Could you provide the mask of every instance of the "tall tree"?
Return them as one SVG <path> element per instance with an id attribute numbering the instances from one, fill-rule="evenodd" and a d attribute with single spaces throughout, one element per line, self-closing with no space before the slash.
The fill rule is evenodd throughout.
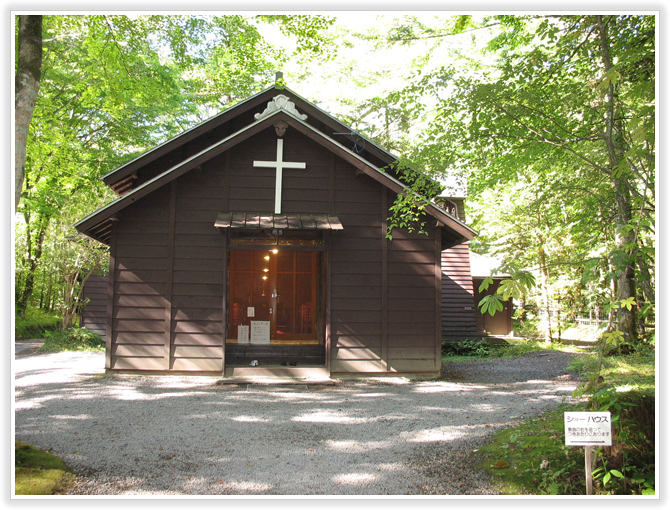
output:
<path id="1" fill-rule="evenodd" d="M 42 15 L 20 15 L 18 21 L 18 31 L 17 46 L 18 50 L 17 67 L 15 77 L 15 212 L 19 205 L 25 173 L 26 149 L 29 128 L 39 91 L 42 61 Z"/>
<path id="2" fill-rule="evenodd" d="M 552 169 L 561 173 L 560 183 L 581 183 L 599 198 L 603 213 L 590 219 L 591 239 L 584 238 L 576 253 L 587 265 L 590 251 L 598 244 L 605 247 L 616 284 L 616 302 L 619 306 L 618 327 L 629 340 L 637 339 L 635 300 L 653 304 L 653 257 L 655 182 L 655 57 L 655 16 L 580 15 L 559 17 L 496 16 L 483 20 L 480 26 L 496 26 L 497 36 L 490 39 L 478 66 L 459 67 L 456 63 L 430 72 L 417 71 L 404 96 L 414 110 L 421 111 L 423 103 L 433 108 L 431 124 L 424 132 L 422 150 L 414 155 L 414 159 L 436 169 L 450 167 L 466 171 L 473 196 L 502 182 L 516 182 L 519 169 L 534 168 L 542 172 Z M 614 225 L 613 242 L 599 240 L 604 220 Z M 562 200 L 569 205 L 580 195 L 566 193 Z M 423 30 L 418 36 L 434 36 Z"/>
<path id="3" fill-rule="evenodd" d="M 23 195 L 16 221 L 17 242 L 16 301 L 18 313 L 23 313 L 31 301 L 34 291 L 38 286 L 44 256 L 66 257 L 62 238 L 75 231 L 61 232 L 70 225 L 64 221 L 63 211 L 72 209 L 72 204 L 86 203 L 86 213 L 110 200 L 110 193 L 98 178 L 126 161 L 206 117 L 270 84 L 276 70 L 292 53 L 268 44 L 260 34 L 258 23 L 277 23 L 284 32 L 300 40 L 310 34 L 319 34 L 331 22 L 326 18 L 317 16 L 296 20 L 289 16 L 258 17 L 240 16 L 182 16 L 56 15 L 44 17 L 44 50 L 41 85 L 28 135 Z M 294 53 L 310 56 L 326 54 L 326 45 L 316 45 L 312 41 L 297 45 Z M 66 260 L 50 261 L 46 265 L 50 268 L 67 267 Z"/>

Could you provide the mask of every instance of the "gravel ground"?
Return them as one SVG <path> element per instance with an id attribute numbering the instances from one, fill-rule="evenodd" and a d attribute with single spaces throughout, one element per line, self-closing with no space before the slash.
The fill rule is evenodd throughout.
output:
<path id="1" fill-rule="evenodd" d="M 340 381 L 332 385 L 243 385 L 217 384 L 217 378 L 166 376 L 104 376 L 104 354 L 95 353 L 72 353 L 17 355 L 15 362 L 15 438 L 57 454 L 79 475 L 70 495 L 419 495 L 431 494 L 497 495 L 484 473 L 475 470 L 471 460 L 472 450 L 482 445 L 494 431 L 543 412 L 568 399 L 578 381 L 564 369 L 572 355 L 558 352 L 531 353 L 520 358 L 444 365 L 445 381 L 409 381 L 401 378 Z"/>

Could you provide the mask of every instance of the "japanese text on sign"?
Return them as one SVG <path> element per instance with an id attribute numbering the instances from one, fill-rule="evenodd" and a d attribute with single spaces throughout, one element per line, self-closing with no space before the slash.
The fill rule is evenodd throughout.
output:
<path id="1" fill-rule="evenodd" d="M 611 414 L 608 412 L 564 412 L 565 438 L 565 444 L 569 446 L 612 446 L 611 427 Z"/>

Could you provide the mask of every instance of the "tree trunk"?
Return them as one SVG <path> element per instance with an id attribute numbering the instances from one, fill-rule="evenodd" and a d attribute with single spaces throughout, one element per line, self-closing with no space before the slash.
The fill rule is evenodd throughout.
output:
<path id="1" fill-rule="evenodd" d="M 619 303 L 623 300 L 636 296 L 634 262 L 631 256 L 632 250 L 626 247 L 637 244 L 633 231 L 627 229 L 632 219 L 632 213 L 630 184 L 624 172 L 616 174 L 623 159 L 623 151 L 624 147 L 619 134 L 623 132 L 621 121 L 617 119 L 615 108 L 615 85 L 610 80 L 605 100 L 606 105 L 604 141 L 606 145 L 615 193 L 616 208 L 615 219 L 617 229 L 616 244 L 621 255 L 625 254 L 625 260 L 619 263 L 617 268 L 617 299 Z M 618 312 L 618 319 L 619 329 L 629 341 L 637 341 L 636 312 L 636 307 L 632 306 L 629 311 L 626 307 L 619 307 Z M 604 76 L 609 76 L 613 66 L 611 58 L 607 27 L 602 16 L 596 16 L 596 22 L 598 26 L 601 46 Z"/>
<path id="2" fill-rule="evenodd" d="M 545 342 L 549 343 L 553 342 L 551 327 L 551 321 L 549 297 L 548 284 L 548 269 L 546 263 L 546 257 L 544 249 L 540 248 L 539 254 L 540 260 L 541 282 L 544 311 L 546 311 L 546 318 L 544 326 L 544 336 Z"/>
<path id="3" fill-rule="evenodd" d="M 19 15 L 18 58 L 15 80 L 15 213 L 19 204 L 25 174 L 26 150 L 29 128 L 39 91 L 42 61 L 42 15 Z"/>
<path id="4" fill-rule="evenodd" d="M 30 241 L 28 244 L 28 251 L 27 255 L 28 263 L 28 269 L 25 280 L 25 284 L 16 305 L 19 315 L 24 316 L 33 293 L 36 273 L 41 262 L 41 258 L 43 253 L 43 246 L 48 224 L 48 219 L 43 221 L 43 223 L 38 234 L 37 242 L 34 253 L 31 253 L 32 249 Z M 27 231 L 30 227 L 27 224 Z"/>
<path id="5" fill-rule="evenodd" d="M 64 307 L 63 314 L 62 329 L 67 329 L 73 326 L 74 320 L 81 310 L 80 309 L 83 299 L 84 287 L 88 279 L 95 271 L 99 266 L 95 264 L 87 273 L 77 288 L 77 280 L 81 271 L 77 270 L 66 276 L 66 285 L 64 294 Z"/>

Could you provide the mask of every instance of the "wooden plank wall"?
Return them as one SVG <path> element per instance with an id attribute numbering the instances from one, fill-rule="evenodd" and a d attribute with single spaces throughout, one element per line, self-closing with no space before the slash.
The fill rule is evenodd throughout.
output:
<path id="1" fill-rule="evenodd" d="M 86 281 L 83 292 L 83 300 L 89 300 L 87 304 L 82 308 L 80 316 L 80 325 L 100 335 L 104 338 L 106 333 L 107 305 L 107 297 L 108 277 L 92 274 Z"/>
<path id="2" fill-rule="evenodd" d="M 428 372 L 440 370 L 440 339 L 436 326 L 439 326 L 439 303 L 435 300 L 439 291 L 440 265 L 435 255 L 439 252 L 439 240 L 434 221 L 427 220 L 425 225 L 428 235 L 394 228 L 392 241 L 388 243 L 388 370 L 395 372 Z M 395 200 L 395 195 L 389 192 L 388 204 Z"/>
<path id="3" fill-rule="evenodd" d="M 225 237 L 213 226 L 217 213 L 221 211 L 224 192 L 223 169 L 211 163 L 176 180 L 176 193 L 174 239 L 174 256 L 172 277 L 170 342 L 171 356 L 170 369 L 178 371 L 196 370 L 207 371 L 223 371 L 224 330 L 225 326 L 223 307 L 225 283 L 224 278 Z"/>
<path id="4" fill-rule="evenodd" d="M 474 300 L 473 282 L 470 270 L 469 247 L 467 243 L 442 251 L 442 335 L 445 340 L 455 340 L 465 337 L 472 337 L 478 334 L 474 308 L 476 304 Z"/>
<path id="5" fill-rule="evenodd" d="M 383 353 L 387 343 L 383 337 L 382 318 L 384 290 L 382 232 L 385 227 L 382 205 L 383 194 L 380 185 L 367 176 L 358 173 L 349 165 L 340 159 L 336 159 L 334 177 L 334 211 L 345 228 L 331 236 L 331 372 L 380 372 L 386 369 Z"/>
<path id="6" fill-rule="evenodd" d="M 165 314 L 168 304 L 166 297 L 169 235 L 170 185 L 159 189 L 122 211 L 114 225 L 114 268 L 112 285 L 114 289 L 111 313 L 111 357 L 109 369 L 146 369 L 161 370 L 166 368 L 165 344 L 167 340 Z"/>
<path id="7" fill-rule="evenodd" d="M 335 193 L 335 211 L 345 229 L 333 236 L 331 251 L 332 276 L 331 289 L 331 371 L 335 373 L 370 372 L 433 372 L 439 369 L 439 336 L 436 332 L 436 323 L 439 319 L 436 282 L 439 277 L 439 262 L 436 268 L 436 230 L 429 226 L 430 236 L 395 229 L 392 242 L 385 239 L 387 225 L 388 207 L 396 196 L 365 175 L 357 175 L 354 169 L 341 161 L 336 166 Z"/>
<path id="8" fill-rule="evenodd" d="M 238 212 L 261 212 L 272 213 L 274 209 L 275 185 L 275 168 L 252 167 L 253 161 L 276 161 L 277 136 L 271 127 L 230 150 L 227 162 L 222 156 L 210 163 L 220 167 L 224 165 L 230 169 L 227 210 Z M 330 176 L 333 163 L 333 154 L 310 141 L 294 130 L 288 129 L 284 136 L 284 161 L 306 162 L 306 169 L 283 169 L 282 213 L 293 213 L 330 214 L 330 209 L 332 180 Z"/>
<path id="9" fill-rule="evenodd" d="M 493 316 L 487 313 L 483 314 L 478 310 L 476 310 L 476 317 L 478 334 L 483 336 L 486 335 L 508 335 L 512 333 L 513 329 L 512 317 L 514 308 L 512 298 L 506 302 L 503 302 L 503 310 L 498 312 Z M 476 276 L 473 280 L 475 299 L 476 304 L 487 295 L 495 294 L 502 280 L 496 278 L 493 283 L 483 292 L 479 292 L 479 287 L 485 278 Z"/>

